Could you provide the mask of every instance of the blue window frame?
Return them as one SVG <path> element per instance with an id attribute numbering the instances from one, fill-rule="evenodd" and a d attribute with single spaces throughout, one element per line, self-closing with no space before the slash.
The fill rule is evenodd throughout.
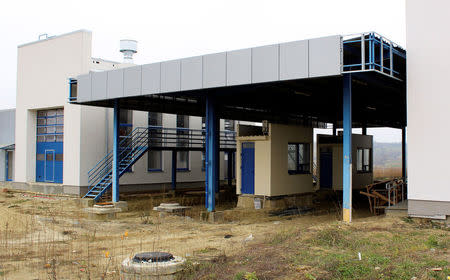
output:
<path id="1" fill-rule="evenodd" d="M 310 154 L 310 143 L 288 143 L 288 174 L 310 174 L 310 164 L 311 166 L 310 159 L 311 155 Z"/>

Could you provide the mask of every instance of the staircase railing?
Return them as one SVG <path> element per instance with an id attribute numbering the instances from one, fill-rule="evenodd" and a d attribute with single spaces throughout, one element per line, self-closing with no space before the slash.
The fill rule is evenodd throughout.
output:
<path id="1" fill-rule="evenodd" d="M 165 128 L 158 126 L 149 126 L 147 127 L 138 127 L 132 130 L 130 134 L 126 136 L 122 136 L 119 142 L 119 175 L 122 175 L 142 154 L 149 148 L 168 149 L 178 148 L 185 149 L 204 149 L 205 143 L 206 133 L 204 129 L 174 128 Z M 112 171 L 113 155 L 113 151 L 109 151 L 107 155 L 98 162 L 92 169 L 88 171 L 88 187 L 89 191 L 96 187 L 100 183 L 104 184 L 105 178 L 110 175 Z M 235 131 L 220 131 L 220 148 L 225 149 L 234 149 L 236 146 Z"/>

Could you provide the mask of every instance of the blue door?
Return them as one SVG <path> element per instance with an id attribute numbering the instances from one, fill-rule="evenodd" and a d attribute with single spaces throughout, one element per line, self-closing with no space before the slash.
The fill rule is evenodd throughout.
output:
<path id="1" fill-rule="evenodd" d="M 63 150 L 64 112 L 62 108 L 59 109 L 45 110 L 37 112 L 37 121 L 36 154 L 36 181 L 40 182 L 63 183 Z"/>
<path id="2" fill-rule="evenodd" d="M 45 156 L 44 169 L 44 173 L 45 181 L 48 182 L 54 182 L 55 180 L 55 150 L 45 150 Z"/>
<path id="3" fill-rule="evenodd" d="M 254 170 L 255 166 L 255 150 L 253 142 L 242 142 L 241 163 L 241 171 L 242 175 L 241 192 L 243 194 L 254 194 L 255 172 Z"/>
<path id="4" fill-rule="evenodd" d="M 332 188 L 332 153 L 330 152 L 321 152 L 320 155 L 320 187 L 323 188 Z"/>

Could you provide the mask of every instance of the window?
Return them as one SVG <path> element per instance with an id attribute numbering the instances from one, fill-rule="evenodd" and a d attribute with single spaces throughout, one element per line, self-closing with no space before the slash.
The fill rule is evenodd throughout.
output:
<path id="1" fill-rule="evenodd" d="M 71 79 L 70 80 L 70 87 L 69 96 L 69 100 L 72 101 L 77 99 L 77 80 Z"/>
<path id="2" fill-rule="evenodd" d="M 58 110 L 52 109 L 54 110 L 43 110 L 37 112 L 37 142 L 63 142 L 64 124 L 64 109 L 56 109 Z"/>
<path id="3" fill-rule="evenodd" d="M 189 127 L 189 116 L 185 115 L 177 115 L 176 121 L 177 127 L 177 147 L 188 147 L 189 145 L 189 130 L 187 130 Z M 179 151 L 177 154 L 177 170 L 183 171 L 187 171 L 189 168 L 189 151 Z"/>
<path id="4" fill-rule="evenodd" d="M 162 146 L 162 129 L 158 128 L 163 126 L 162 119 L 162 113 L 148 112 L 148 119 L 149 133 L 148 137 L 149 141 L 148 164 L 148 171 L 162 171 L 162 151 L 154 148 Z"/>
<path id="5" fill-rule="evenodd" d="M 357 168 L 357 172 L 363 173 L 366 172 L 371 172 L 371 149 L 367 148 L 358 148 L 357 151 L 357 162 L 356 164 Z"/>
<path id="6" fill-rule="evenodd" d="M 310 143 L 288 143 L 288 170 L 289 174 L 303 174 L 310 173 Z"/>

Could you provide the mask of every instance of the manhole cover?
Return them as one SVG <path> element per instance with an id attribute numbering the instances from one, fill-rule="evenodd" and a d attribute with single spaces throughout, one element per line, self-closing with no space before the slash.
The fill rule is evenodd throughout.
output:
<path id="1" fill-rule="evenodd" d="M 174 258 L 172 254 L 165 252 L 146 252 L 142 253 L 139 253 L 135 255 L 132 261 L 135 262 L 165 262 L 173 260 Z"/>

